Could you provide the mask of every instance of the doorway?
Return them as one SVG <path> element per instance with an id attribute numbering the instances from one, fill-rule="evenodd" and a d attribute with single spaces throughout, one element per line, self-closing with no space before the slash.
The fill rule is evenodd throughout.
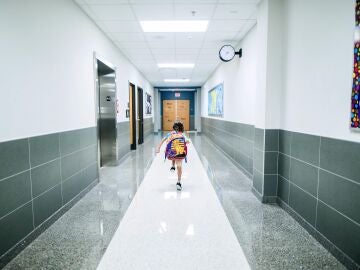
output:
<path id="1" fill-rule="evenodd" d="M 190 101 L 188 100 L 163 100 L 163 130 L 166 131 L 172 130 L 173 123 L 177 121 L 183 122 L 184 128 L 187 132 L 189 130 L 190 106 Z"/>
<path id="2" fill-rule="evenodd" d="M 117 160 L 117 148 L 116 105 L 116 77 L 115 68 L 109 66 L 96 58 L 97 74 L 97 87 L 98 109 L 98 121 L 97 125 L 99 138 L 99 142 L 100 168 Z"/>
<path id="3" fill-rule="evenodd" d="M 129 109 L 130 113 L 129 117 L 130 125 L 130 149 L 132 150 L 136 150 L 136 100 L 135 85 L 131 83 L 129 83 Z"/>
<path id="4" fill-rule="evenodd" d="M 138 143 L 139 145 L 143 143 L 144 141 L 144 125 L 143 106 L 143 89 L 139 87 L 137 87 L 138 101 Z"/>

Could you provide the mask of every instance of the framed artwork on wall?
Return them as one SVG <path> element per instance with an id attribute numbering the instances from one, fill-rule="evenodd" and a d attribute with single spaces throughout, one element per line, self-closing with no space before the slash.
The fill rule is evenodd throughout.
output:
<path id="1" fill-rule="evenodd" d="M 146 92 L 146 101 L 145 99 L 146 107 L 146 114 L 148 115 L 152 113 L 152 99 L 151 95 Z"/>
<path id="2" fill-rule="evenodd" d="M 208 115 L 211 116 L 219 117 L 223 117 L 223 100 L 224 90 L 223 83 L 222 83 L 209 90 L 208 93 Z"/>
<path id="3" fill-rule="evenodd" d="M 351 99 L 351 128 L 358 129 L 360 128 L 359 109 L 360 103 L 359 105 L 360 87 L 360 0 L 356 0 L 355 13 L 355 20 L 354 43 L 354 56 L 353 77 L 353 81 Z"/>

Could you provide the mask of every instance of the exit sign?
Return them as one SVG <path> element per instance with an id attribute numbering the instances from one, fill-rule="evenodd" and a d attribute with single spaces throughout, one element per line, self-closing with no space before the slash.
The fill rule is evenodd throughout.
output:
<path id="1" fill-rule="evenodd" d="M 175 97 L 180 97 L 180 93 L 178 92 L 176 92 L 175 95 Z"/>

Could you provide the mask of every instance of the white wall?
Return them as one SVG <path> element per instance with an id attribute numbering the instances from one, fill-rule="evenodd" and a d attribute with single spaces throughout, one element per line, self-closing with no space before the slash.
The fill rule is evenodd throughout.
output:
<path id="1" fill-rule="evenodd" d="M 239 47 L 243 48 L 243 55 L 240 60 L 237 55 L 232 61 L 221 64 L 205 83 L 202 87 L 201 100 L 201 117 L 208 117 L 208 91 L 212 89 L 215 86 L 223 82 L 224 84 L 224 118 L 217 118 L 217 119 L 248 124 L 254 124 L 255 97 L 256 93 L 256 79 L 257 44 L 256 25 L 246 36 L 241 43 Z"/>
<path id="2" fill-rule="evenodd" d="M 128 80 L 138 85 L 153 96 L 153 89 L 149 82 L 134 68 L 115 46 L 80 9 L 76 4 L 69 0 L 50 1 L 46 0 L 1 0 L 0 5 L 0 30 L 1 36 L 0 49 L 2 56 L 0 75 L 0 141 L 4 141 L 44 134 L 86 127 L 95 126 L 94 82 L 93 61 L 93 52 L 95 51 L 108 61 L 117 67 L 117 83 L 120 112 L 118 116 L 118 121 L 126 121 L 125 112 L 128 100 Z"/>
<path id="3" fill-rule="evenodd" d="M 284 20 L 285 29 L 284 36 L 285 43 L 284 62 L 284 91 L 282 101 L 282 110 L 281 127 L 288 130 L 348 140 L 360 141 L 360 134 L 349 130 L 352 77 L 353 38 L 354 20 L 354 0 L 348 0 L 290 0 L 286 0 L 284 9 L 286 16 Z"/>

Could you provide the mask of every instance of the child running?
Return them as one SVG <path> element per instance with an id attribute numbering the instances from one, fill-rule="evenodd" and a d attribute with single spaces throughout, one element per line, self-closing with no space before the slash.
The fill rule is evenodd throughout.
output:
<path id="1" fill-rule="evenodd" d="M 177 190 L 181 191 L 182 189 L 181 181 L 182 171 L 182 163 L 183 159 L 186 159 L 187 151 L 186 143 L 187 145 L 190 141 L 184 133 L 184 128 L 182 122 L 175 122 L 173 126 L 173 131 L 168 133 L 162 140 L 159 144 L 156 150 L 156 153 L 159 153 L 162 145 L 165 141 L 167 142 L 165 152 L 165 158 L 166 158 L 172 161 L 172 165 L 169 171 L 175 171 L 175 166 L 176 164 L 178 179 L 176 186 Z"/>

